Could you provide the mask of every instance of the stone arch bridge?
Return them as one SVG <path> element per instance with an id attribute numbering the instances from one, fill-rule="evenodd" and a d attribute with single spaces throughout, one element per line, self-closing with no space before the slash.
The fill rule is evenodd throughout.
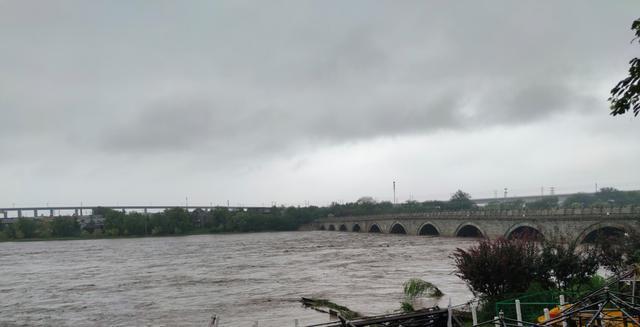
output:
<path id="1" fill-rule="evenodd" d="M 640 207 L 615 207 L 609 208 L 531 210 L 516 210 L 494 211 L 488 210 L 375 215 L 365 216 L 329 217 L 317 220 L 313 224 L 313 229 L 355 232 L 384 233 L 396 234 L 446 236 L 454 237 L 515 238 L 525 236 L 539 238 L 563 238 L 570 241 L 587 242 L 592 241 L 600 234 L 606 235 L 627 233 L 633 231 L 640 232 Z"/>

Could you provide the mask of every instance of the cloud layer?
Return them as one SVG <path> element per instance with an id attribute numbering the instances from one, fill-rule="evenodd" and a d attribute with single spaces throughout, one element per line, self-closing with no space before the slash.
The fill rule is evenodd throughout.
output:
<path id="1" fill-rule="evenodd" d="M 607 88 L 625 73 L 626 63 L 637 51 L 630 44 L 629 27 L 638 5 L 631 1 L 588 3 L 582 1 L 476 2 L 398 2 L 336 1 L 310 2 L 291 1 L 261 2 L 129 2 L 125 3 L 68 1 L 47 2 L 5 1 L 0 3 L 0 72 L 1 152 L 15 154 L 0 161 L 8 171 L 26 161 L 42 168 L 51 164 L 42 158 L 76 162 L 72 168 L 91 171 L 116 169 L 104 164 L 104 157 L 181 162 L 216 162 L 216 171 L 221 174 L 231 166 L 252 167 L 251 161 L 258 158 L 265 164 L 333 147 L 386 138 L 407 138 L 452 133 L 462 136 L 498 128 L 542 127 L 548 121 L 577 116 L 607 118 Z"/>

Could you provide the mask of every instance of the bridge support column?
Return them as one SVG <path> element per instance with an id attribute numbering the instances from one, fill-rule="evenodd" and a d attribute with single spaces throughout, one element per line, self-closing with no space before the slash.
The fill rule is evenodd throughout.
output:
<path id="1" fill-rule="evenodd" d="M 37 217 L 38 215 L 38 210 L 36 209 L 34 209 L 34 217 Z"/>
<path id="2" fill-rule="evenodd" d="M 9 212 L 5 211 L 4 210 L 3 215 L 5 219 L 8 218 L 8 213 Z"/>
<path id="3" fill-rule="evenodd" d="M 49 216 L 52 217 L 54 216 L 54 211 L 55 210 L 51 209 L 49 211 Z"/>
<path id="4" fill-rule="evenodd" d="M 22 216 L 22 210 L 18 210 L 18 218 L 21 218 Z"/>
<path id="5" fill-rule="evenodd" d="M 147 215 L 148 213 L 148 209 L 146 208 L 144 208 L 144 214 Z"/>
<path id="6" fill-rule="evenodd" d="M 78 216 L 78 209 L 74 209 L 74 215 L 77 216 Z"/>

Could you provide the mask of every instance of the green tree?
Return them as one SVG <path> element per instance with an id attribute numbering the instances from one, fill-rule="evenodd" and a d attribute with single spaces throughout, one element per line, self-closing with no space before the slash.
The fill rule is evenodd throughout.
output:
<path id="1" fill-rule="evenodd" d="M 104 224 L 104 229 L 106 234 L 111 236 L 115 236 L 124 235 L 125 225 L 124 227 L 124 222 L 126 214 L 120 211 L 109 209 L 103 208 L 101 212 L 104 216 L 105 219 Z"/>
<path id="2" fill-rule="evenodd" d="M 640 87 L 639 83 L 640 79 L 640 59 L 636 57 L 630 60 L 629 76 L 620 81 L 611 91 L 611 95 L 609 99 L 611 112 L 612 115 L 620 115 L 632 110 L 636 117 L 640 112 Z M 635 32 L 635 37 L 632 42 L 637 40 L 640 41 L 640 18 L 634 21 L 631 26 L 631 30 Z"/>
<path id="3" fill-rule="evenodd" d="M 530 209 L 553 209 L 558 207 L 559 200 L 557 196 L 554 196 L 550 197 L 545 197 L 543 198 L 526 204 L 526 207 Z"/>
<path id="4" fill-rule="evenodd" d="M 617 235 L 601 235 L 596 239 L 595 244 L 599 254 L 599 259 L 603 267 L 617 274 L 626 271 L 633 265 L 640 264 L 640 233 L 631 230 L 629 233 Z"/>
<path id="5" fill-rule="evenodd" d="M 19 218 L 15 223 L 16 235 L 21 236 L 16 238 L 33 238 L 37 236 L 38 223 L 35 219 L 29 218 Z"/>
<path id="6" fill-rule="evenodd" d="M 72 237 L 79 236 L 81 232 L 80 225 L 76 218 L 71 217 L 59 217 L 52 220 L 51 223 L 52 236 L 59 237 Z"/>
<path id="7" fill-rule="evenodd" d="M 572 289 L 577 291 L 579 287 L 587 283 L 596 273 L 599 266 L 598 256 L 594 249 L 589 248 L 579 249 L 577 241 L 567 242 L 561 239 L 559 240 L 549 240 L 544 243 L 541 252 L 540 271 L 544 273 L 541 279 L 550 282 L 560 289 L 567 290 Z"/>
<path id="8" fill-rule="evenodd" d="M 577 208 L 588 207 L 597 200 L 594 195 L 585 193 L 577 193 L 567 197 L 563 203 L 563 208 Z"/>
<path id="9" fill-rule="evenodd" d="M 474 209 L 477 205 L 471 200 L 471 196 L 467 193 L 466 193 L 461 190 L 457 190 L 451 197 L 446 207 L 450 210 L 465 210 Z"/>
<path id="10" fill-rule="evenodd" d="M 193 227 L 189 213 L 183 208 L 170 208 L 161 213 L 155 214 L 150 221 L 153 226 L 151 230 L 155 230 L 155 234 L 182 234 L 190 231 Z"/>
<path id="11" fill-rule="evenodd" d="M 496 300 L 506 295 L 522 292 L 528 289 L 531 282 L 539 278 L 539 257 L 535 242 L 515 240 L 510 241 L 502 238 L 494 240 L 484 240 L 466 250 L 457 248 L 452 255 L 456 269 L 455 274 L 460 278 L 465 281 L 473 293 L 487 300 Z"/>
<path id="12" fill-rule="evenodd" d="M 147 232 L 147 216 L 141 213 L 133 212 L 126 215 L 123 220 L 123 235 L 145 235 Z"/>

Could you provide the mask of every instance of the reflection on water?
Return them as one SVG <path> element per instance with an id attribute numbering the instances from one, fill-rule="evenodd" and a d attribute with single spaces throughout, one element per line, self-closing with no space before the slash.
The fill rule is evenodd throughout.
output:
<path id="1" fill-rule="evenodd" d="M 402 298 L 402 283 L 413 276 L 435 283 L 444 292 L 443 305 L 452 296 L 454 304 L 466 301 L 472 296 L 462 282 L 452 274 L 452 263 L 448 256 L 457 247 L 467 247 L 476 241 L 466 239 L 317 231 L 129 239 L 0 243 L 0 325 L 110 326 L 155 325 L 206 326 L 211 315 L 215 313 L 221 317 L 221 326 L 252 326 L 257 319 L 260 326 L 293 326 L 293 319 L 299 319 L 300 325 L 326 321 L 328 316 L 300 307 L 299 297 L 318 297 L 327 298 L 366 314 L 390 312 L 397 309 Z"/>

